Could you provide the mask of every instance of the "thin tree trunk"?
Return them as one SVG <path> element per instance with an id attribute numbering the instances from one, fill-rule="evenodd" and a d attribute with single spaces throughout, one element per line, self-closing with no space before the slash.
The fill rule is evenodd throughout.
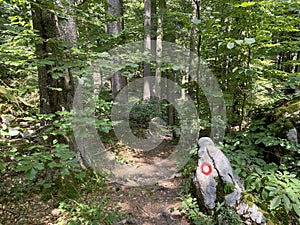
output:
<path id="1" fill-rule="evenodd" d="M 144 24 L 145 35 L 144 42 L 144 48 L 146 52 L 149 51 L 150 53 L 151 49 L 151 0 L 144 0 L 144 11 L 145 15 Z M 145 100 L 149 100 L 153 94 L 153 86 L 151 80 L 151 67 L 150 62 L 145 61 L 144 64 L 144 84 L 143 99 Z"/>
<path id="2" fill-rule="evenodd" d="M 192 75 L 196 75 L 195 74 L 191 74 L 195 72 L 195 42 L 196 26 L 194 25 L 192 25 L 190 32 L 190 49 L 189 68 L 189 74 L 188 81 L 191 82 L 192 82 Z M 197 6 L 195 0 L 192 0 L 192 18 L 190 19 L 194 20 L 197 19 Z M 192 86 L 190 86 L 188 90 L 188 94 L 192 97 L 194 91 Z M 185 81 L 184 76 L 182 82 L 184 83 Z"/>
<path id="3" fill-rule="evenodd" d="M 123 7 L 122 0 L 107 0 L 108 8 L 107 7 L 108 14 L 109 14 L 116 19 L 118 20 L 110 23 L 110 20 L 107 24 L 107 33 L 110 34 L 114 34 L 119 33 L 123 29 L 122 10 Z M 111 83 L 112 85 L 112 95 L 114 99 L 122 88 L 123 89 L 126 86 L 127 82 L 126 77 L 122 76 L 121 72 L 117 72 L 112 75 Z M 122 96 L 126 98 L 128 97 L 126 96 Z"/>
<path id="4" fill-rule="evenodd" d="M 171 82 L 175 80 L 175 72 L 176 71 L 172 70 L 170 79 L 167 80 L 167 92 L 169 103 L 174 102 L 175 100 L 174 86 L 174 82 Z M 175 124 L 175 109 L 173 105 L 169 104 L 168 109 L 167 107 L 168 113 L 168 125 L 170 126 L 174 126 Z M 173 133 L 175 134 L 174 131 Z"/>
<path id="5" fill-rule="evenodd" d="M 298 63 L 295 67 L 295 73 L 299 73 L 300 71 L 300 66 Z M 300 60 L 300 51 L 297 52 L 297 57 L 296 61 L 299 62 Z"/>
<path id="6" fill-rule="evenodd" d="M 200 96 L 200 88 L 199 86 L 201 74 L 200 68 L 201 64 L 201 47 L 202 37 L 199 33 L 198 35 L 197 53 L 197 60 L 198 58 L 197 65 L 197 73 L 196 71 L 197 77 L 197 86 L 196 93 L 197 109 L 199 113 L 200 111 L 200 105 L 201 101 Z M 200 20 L 201 14 L 201 2 L 197 0 L 198 1 L 195 1 L 196 6 L 197 18 L 199 20 Z M 212 111 L 212 108 L 211 109 Z"/>
<path id="7" fill-rule="evenodd" d="M 162 73 L 161 69 L 162 63 L 161 59 L 162 57 L 163 31 L 163 15 L 164 5 L 164 0 L 159 0 L 159 12 L 157 22 L 157 30 L 156 49 L 156 68 L 155 91 L 156 95 L 158 98 L 158 105 L 160 105 L 161 92 L 161 88 L 160 85 Z"/>

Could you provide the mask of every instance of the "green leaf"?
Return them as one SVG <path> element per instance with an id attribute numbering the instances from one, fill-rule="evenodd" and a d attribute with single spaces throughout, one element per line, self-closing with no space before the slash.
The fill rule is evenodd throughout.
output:
<path id="1" fill-rule="evenodd" d="M 234 48 L 235 44 L 231 42 L 230 41 L 227 45 L 227 48 L 230 49 Z"/>
<path id="2" fill-rule="evenodd" d="M 264 174 L 263 173 L 263 172 L 259 167 L 255 167 L 255 171 L 260 175 Z"/>
<path id="3" fill-rule="evenodd" d="M 44 135 L 42 136 L 43 140 L 47 140 L 48 138 L 48 136 L 46 135 Z"/>
<path id="4" fill-rule="evenodd" d="M 24 117 L 23 120 L 30 121 L 35 121 L 37 119 L 33 117 L 31 117 L 27 116 L 29 117 Z"/>
<path id="5" fill-rule="evenodd" d="M 292 205 L 294 210 L 296 214 L 300 217 L 300 209 L 299 204 L 294 204 Z"/>
<path id="6" fill-rule="evenodd" d="M 62 166 L 62 164 L 61 163 L 53 162 L 55 161 L 48 163 L 48 166 L 51 168 L 61 168 Z"/>
<path id="7" fill-rule="evenodd" d="M 296 194 L 292 192 L 287 192 L 287 194 L 290 200 L 293 200 L 291 201 L 296 202 L 298 198 Z"/>
<path id="8" fill-rule="evenodd" d="M 0 163 L 0 171 L 4 170 L 6 168 L 6 164 L 4 163 Z"/>
<path id="9" fill-rule="evenodd" d="M 240 45 L 243 43 L 243 40 L 235 40 L 236 43 Z"/>
<path id="10" fill-rule="evenodd" d="M 123 73 L 122 71 L 122 76 L 124 76 L 128 78 L 132 78 L 133 76 L 133 74 L 131 72 L 125 71 Z"/>
<path id="11" fill-rule="evenodd" d="M 38 63 L 38 64 L 43 66 L 44 65 L 54 65 L 55 63 L 55 61 L 45 60 L 40 60 Z"/>
<path id="12" fill-rule="evenodd" d="M 271 191 L 273 191 L 277 189 L 276 187 L 270 186 L 266 186 L 265 189 Z"/>
<path id="13" fill-rule="evenodd" d="M 255 38 L 246 38 L 244 39 L 247 45 L 248 43 L 249 45 L 255 43 Z"/>
<path id="14" fill-rule="evenodd" d="M 245 75 L 250 76 L 252 76 L 254 73 L 255 72 L 251 69 L 246 69 L 245 71 Z"/>
<path id="15" fill-rule="evenodd" d="M 172 69 L 175 71 L 177 71 L 181 69 L 181 67 L 179 66 L 174 65 L 176 66 L 172 66 Z"/>
<path id="16" fill-rule="evenodd" d="M 61 171 L 62 174 L 65 175 L 69 175 L 70 173 L 69 169 L 67 168 L 63 168 Z"/>
<path id="17" fill-rule="evenodd" d="M 138 68 L 139 66 L 139 65 L 135 63 L 131 63 L 128 65 L 132 68 Z"/>
<path id="18" fill-rule="evenodd" d="M 109 53 L 107 52 L 103 52 L 101 53 L 100 53 L 96 56 L 103 57 L 110 57 Z"/>
<path id="19" fill-rule="evenodd" d="M 44 164 L 42 163 L 36 163 L 32 166 L 36 169 L 39 170 L 43 170 L 44 168 Z"/>
<path id="20" fill-rule="evenodd" d="M 277 208 L 281 203 L 281 196 L 277 196 L 275 197 L 274 197 L 270 204 L 270 210 Z"/>
<path id="21" fill-rule="evenodd" d="M 234 7 L 243 7 L 244 8 L 252 6 L 256 4 L 256 2 L 244 2 L 240 4 L 236 3 L 238 4 L 234 4 Z"/>
<path id="22" fill-rule="evenodd" d="M 21 163 L 21 164 L 17 166 L 16 171 L 28 171 L 32 168 L 32 164 L 27 162 L 28 161 L 23 162 L 22 160 Z"/>
<path id="23" fill-rule="evenodd" d="M 286 212 L 289 212 L 290 211 L 292 206 L 289 198 L 285 195 L 282 196 L 284 197 L 282 197 L 284 205 Z"/>
<path id="24" fill-rule="evenodd" d="M 53 73 L 52 76 L 53 79 L 57 79 L 61 78 L 65 76 L 63 73 Z"/>
<path id="25" fill-rule="evenodd" d="M 37 172 L 33 167 L 29 172 L 25 174 L 25 177 L 30 180 L 33 180 L 36 176 Z"/>
<path id="26" fill-rule="evenodd" d="M 267 200 L 268 198 L 268 193 L 265 188 L 262 192 L 262 196 L 263 200 Z"/>
<path id="27" fill-rule="evenodd" d="M 192 19 L 191 22 L 197 25 L 201 23 L 201 20 L 196 19 Z"/>

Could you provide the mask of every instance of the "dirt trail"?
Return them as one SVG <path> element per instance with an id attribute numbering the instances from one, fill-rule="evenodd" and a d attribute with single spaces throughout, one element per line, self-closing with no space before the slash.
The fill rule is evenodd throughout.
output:
<path id="1" fill-rule="evenodd" d="M 182 187 L 182 179 L 179 174 L 179 178 L 175 176 L 171 178 L 161 180 L 152 185 L 143 185 L 131 187 L 131 186 L 114 183 L 109 184 L 108 193 L 112 202 L 117 203 L 121 212 L 128 214 L 128 218 L 121 221 L 116 225 L 130 224 L 145 225 L 186 225 L 190 224 L 184 216 L 178 209 L 181 205 L 180 194 Z M 138 164 L 140 168 L 145 168 L 149 165 L 165 160 L 171 153 L 175 146 L 170 140 L 165 140 L 155 149 L 142 153 L 135 150 L 120 152 L 119 157 L 131 159 L 132 160 L 127 164 L 132 164 L 131 166 Z M 141 171 L 146 178 L 149 174 L 151 177 L 151 170 L 148 175 L 146 170 Z"/>
<path id="2" fill-rule="evenodd" d="M 180 178 L 173 178 L 158 182 L 158 184 L 149 186 L 131 187 L 126 186 L 114 183 L 109 186 L 108 190 L 110 190 L 108 193 L 112 202 L 117 203 L 121 212 L 128 214 L 128 218 L 121 221 L 116 225 L 129 224 L 148 225 L 152 224 L 165 225 L 186 225 L 190 224 L 177 209 L 181 206 L 180 196 L 181 184 Z"/>

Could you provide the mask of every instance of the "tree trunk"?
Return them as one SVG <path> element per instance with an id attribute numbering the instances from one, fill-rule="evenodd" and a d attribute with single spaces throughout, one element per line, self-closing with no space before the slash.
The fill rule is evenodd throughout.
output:
<path id="1" fill-rule="evenodd" d="M 200 96 L 200 89 L 199 85 L 200 81 L 202 75 L 200 70 L 201 64 L 201 46 L 202 38 L 201 34 L 198 34 L 197 52 L 197 69 L 196 73 L 197 77 L 196 95 L 197 107 L 198 112 L 200 112 L 200 105 L 201 101 Z M 199 20 L 200 20 L 202 7 L 201 4 L 201 2 L 197 0 L 198 1 L 195 1 L 196 6 L 197 18 Z M 212 107 L 211 110 L 212 112 Z"/>
<path id="2" fill-rule="evenodd" d="M 145 15 L 144 24 L 145 35 L 144 40 L 144 47 L 146 52 L 149 51 L 150 53 L 151 49 L 151 5 L 151 0 L 144 0 L 144 11 Z M 146 100 L 150 99 L 153 94 L 153 85 L 151 81 L 151 67 L 150 62 L 145 61 L 144 64 L 144 84 L 143 99 Z"/>
<path id="3" fill-rule="evenodd" d="M 169 103 L 170 103 L 167 109 L 168 115 L 168 125 L 170 126 L 174 126 L 175 124 L 175 109 L 173 104 L 171 104 L 171 103 L 175 101 L 175 93 L 173 92 L 175 87 L 174 88 L 175 76 L 175 71 L 173 70 L 172 69 L 170 79 L 168 79 L 167 84 L 167 92 Z M 176 134 L 174 130 L 173 131 L 174 136 L 176 136 Z"/>
<path id="4" fill-rule="evenodd" d="M 295 73 L 299 73 L 300 71 L 300 66 L 298 63 L 295 67 Z M 300 60 L 300 51 L 297 52 L 297 57 L 296 61 L 299 62 Z"/>
<path id="5" fill-rule="evenodd" d="M 38 31 L 42 40 L 36 44 L 36 52 L 38 57 L 43 65 L 38 67 L 38 75 L 40 99 L 40 112 L 47 114 L 62 110 L 63 109 L 70 111 L 72 109 L 72 105 L 75 88 L 75 81 L 73 77 L 71 69 L 67 68 L 63 70 L 58 68 L 58 67 L 67 62 L 69 62 L 72 57 L 71 48 L 74 46 L 77 39 L 77 31 L 75 19 L 68 14 L 71 10 L 70 6 L 74 5 L 73 0 L 65 0 L 66 4 L 61 1 L 47 2 L 40 0 L 38 0 L 32 8 L 33 16 L 33 28 Z M 54 13 L 49 10 L 52 4 L 62 9 L 63 13 L 63 16 Z"/>
<path id="6" fill-rule="evenodd" d="M 192 76 L 195 71 L 195 43 L 196 25 L 192 25 L 190 32 L 190 50 L 189 69 L 189 74 L 188 81 L 191 82 L 192 82 Z M 194 0 L 190 3 L 192 3 L 192 18 L 190 19 L 194 20 L 197 19 L 197 6 L 195 1 Z M 191 85 L 188 89 L 188 93 L 190 97 L 192 97 L 194 92 L 193 88 Z M 182 83 L 184 84 L 186 81 L 187 80 L 183 77 Z M 182 93 L 182 97 L 184 100 L 185 96 L 185 93 Z"/>
<path id="7" fill-rule="evenodd" d="M 156 72 L 155 77 L 156 75 L 155 84 L 155 93 L 157 97 L 158 101 L 157 103 L 158 105 L 158 110 L 160 110 L 161 89 L 161 79 L 162 73 L 161 69 L 162 63 L 161 58 L 162 58 L 163 30 L 163 11 L 165 7 L 164 6 L 164 0 L 159 0 L 159 10 L 157 22 L 157 30 L 156 49 Z"/>
<path id="8" fill-rule="evenodd" d="M 108 34 L 115 34 L 121 32 L 124 26 L 124 24 L 121 16 L 123 15 L 122 9 L 123 3 L 122 5 L 122 0 L 107 0 L 108 6 L 108 10 L 107 8 L 108 13 L 116 19 L 117 17 L 117 21 L 112 21 L 114 22 L 109 21 L 107 24 L 107 30 Z M 126 86 L 127 82 L 126 77 L 122 76 L 121 72 L 117 72 L 112 75 L 111 83 L 112 85 L 112 95 L 114 99 L 122 88 L 123 89 Z"/>
<path id="9" fill-rule="evenodd" d="M 76 22 L 74 18 L 70 16 L 71 8 L 74 4 L 73 0 L 57 1 L 48 1 L 38 0 L 32 5 L 33 23 L 34 29 L 38 31 L 41 41 L 36 43 L 36 52 L 37 56 L 40 60 L 41 66 L 38 67 L 38 76 L 40 100 L 40 112 L 43 114 L 51 114 L 63 110 L 71 111 L 73 105 L 73 101 L 76 88 L 76 82 L 73 76 L 71 68 L 59 69 L 66 64 L 72 62 L 72 47 L 76 46 L 75 42 L 77 41 L 77 31 Z M 82 166 L 90 167 L 89 163 L 85 160 L 85 156 L 80 152 L 76 143 L 74 135 L 67 136 L 51 137 L 47 140 L 52 144 L 53 138 L 57 138 L 60 143 L 64 143 L 69 145 L 70 150 L 75 151 Z M 59 7 L 62 11 L 59 13 L 55 12 L 50 9 Z"/>

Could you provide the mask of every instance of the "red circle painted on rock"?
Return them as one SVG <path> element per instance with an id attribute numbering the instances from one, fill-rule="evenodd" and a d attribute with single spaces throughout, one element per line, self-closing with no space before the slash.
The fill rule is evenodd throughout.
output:
<path id="1" fill-rule="evenodd" d="M 205 162 L 201 165 L 201 171 L 204 175 L 208 176 L 207 175 L 211 174 L 212 170 L 212 167 L 209 163 Z"/>

